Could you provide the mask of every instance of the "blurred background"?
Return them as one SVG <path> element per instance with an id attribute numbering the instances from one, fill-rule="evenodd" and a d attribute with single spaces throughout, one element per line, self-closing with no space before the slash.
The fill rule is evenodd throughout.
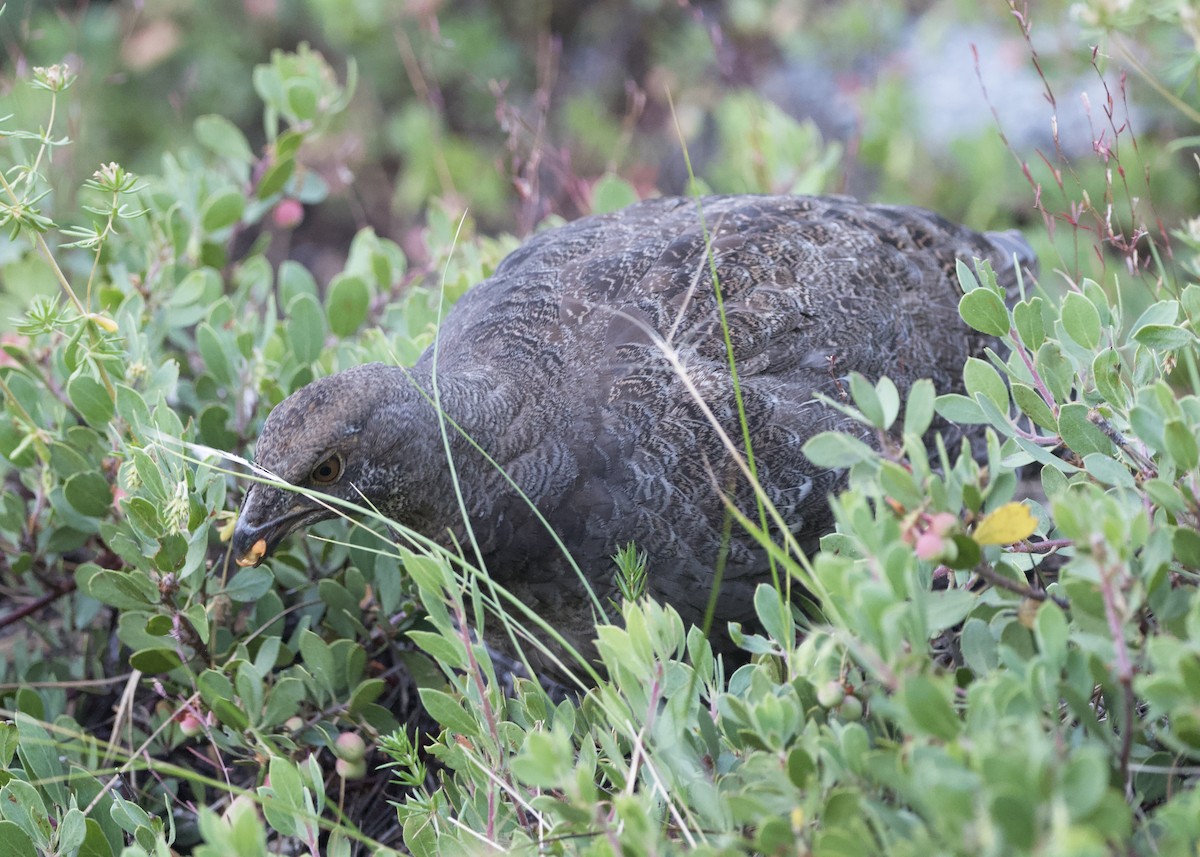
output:
<path id="1" fill-rule="evenodd" d="M 1172 103 L 1195 71 L 1154 62 L 1190 40 L 1188 33 L 1133 4 L 1042 2 L 1028 9 L 1002 2 L 608 0 L 506 3 L 477 0 L 131 0 L 110 3 L 10 0 L 0 22 L 4 66 L 0 94 L 13 125 L 44 120 L 45 93 L 16 84 L 34 67 L 66 62 L 79 76 L 62 130 L 74 140 L 49 171 L 57 193 L 72 194 L 100 163 L 115 161 L 139 173 L 161 173 L 163 155 L 194 144 L 193 119 L 214 112 L 235 121 L 257 147 L 266 140 L 251 74 L 273 51 L 307 43 L 324 56 L 342 80 L 357 71 L 353 102 L 302 158 L 322 184 L 321 204 L 308 206 L 283 253 L 309 266 L 322 284 L 340 269 L 354 231 L 368 225 L 402 245 L 417 271 L 428 256 L 422 231 L 430 202 L 471 215 L 481 232 L 526 235 L 550 215 L 572 218 L 590 211 L 606 177 L 620 177 L 640 195 L 688 192 L 690 168 L 702 188 L 717 191 L 837 192 L 872 200 L 923 205 L 977 228 L 1022 227 L 1040 252 L 1046 269 L 1061 269 L 1071 280 L 1148 264 L 1148 240 L 1167 242 L 1169 230 L 1198 208 L 1189 116 Z M 1123 40 L 1105 33 L 1114 22 L 1123 25 Z"/>

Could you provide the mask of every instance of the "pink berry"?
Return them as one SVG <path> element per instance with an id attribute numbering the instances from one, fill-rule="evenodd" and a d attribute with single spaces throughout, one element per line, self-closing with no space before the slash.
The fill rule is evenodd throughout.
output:
<path id="1" fill-rule="evenodd" d="M 282 229 L 293 229 L 302 222 L 304 215 L 304 207 L 297 199 L 285 198 L 276 205 L 272 213 L 272 218 L 275 225 Z"/>
<path id="2" fill-rule="evenodd" d="M 929 525 L 929 530 L 938 535 L 944 535 L 952 529 L 957 524 L 958 520 L 956 516 L 948 512 L 934 513 L 930 518 Z"/>
<path id="3" fill-rule="evenodd" d="M 201 719 L 191 712 L 184 712 L 178 719 L 180 730 L 185 737 L 194 737 L 203 731 L 204 725 Z"/>
<path id="4" fill-rule="evenodd" d="M 931 531 L 928 531 L 921 534 L 916 541 L 915 552 L 918 557 L 923 560 L 933 560 L 942 554 L 944 547 L 943 537 Z"/>

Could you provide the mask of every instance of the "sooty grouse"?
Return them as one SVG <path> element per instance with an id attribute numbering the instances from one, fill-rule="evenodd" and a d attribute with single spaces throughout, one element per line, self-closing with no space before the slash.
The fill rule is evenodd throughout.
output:
<path id="1" fill-rule="evenodd" d="M 437 343 L 410 370 L 376 363 L 314 381 L 285 400 L 268 416 L 256 449 L 256 462 L 286 482 L 375 506 L 395 521 L 445 545 L 468 543 L 433 397 L 434 376 L 466 513 L 491 577 L 544 617 L 582 652 L 592 653 L 594 604 L 545 525 L 552 527 L 601 600 L 616 594 L 612 555 L 631 540 L 648 556 L 648 591 L 698 624 L 707 604 L 726 513 L 722 491 L 744 510 L 754 510 L 753 497 L 707 413 L 740 448 L 741 433 L 712 279 L 716 268 L 760 482 L 806 550 L 832 525 L 826 498 L 842 475 L 815 467 L 801 454 L 802 443 L 821 430 L 862 428 L 812 396 L 818 391 L 836 397 L 848 373 L 891 377 L 903 392 L 918 378 L 931 378 L 940 391 L 960 390 L 964 360 L 982 350 L 988 339 L 964 326 L 957 313 L 956 260 L 988 259 L 1010 291 L 1016 279 L 1014 261 L 1033 267 L 1033 253 L 1015 233 L 980 235 L 918 208 L 860 204 L 848 198 L 726 196 L 700 199 L 659 198 L 542 233 L 508 256 L 490 278 L 470 290 L 445 318 Z M 287 535 L 334 513 L 299 494 L 257 483 L 247 493 L 232 543 L 241 565 L 256 564 Z M 751 619 L 753 588 L 768 576 L 764 553 L 735 525 L 716 613 L 719 622 Z"/>

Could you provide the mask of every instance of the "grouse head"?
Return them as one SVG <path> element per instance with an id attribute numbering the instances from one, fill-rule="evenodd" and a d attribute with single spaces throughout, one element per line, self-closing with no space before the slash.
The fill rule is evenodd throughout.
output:
<path id="1" fill-rule="evenodd" d="M 258 441 L 255 456 L 257 466 L 279 480 L 304 491 L 293 490 L 264 482 L 255 483 L 248 491 L 235 528 L 232 545 L 237 563 L 243 566 L 257 566 L 288 534 L 341 513 L 342 506 L 322 499 L 311 492 L 358 505 L 389 507 L 397 485 L 395 473 L 418 408 L 411 407 L 419 395 L 401 370 L 375 362 L 319 379 L 289 396 L 269 414 Z"/>

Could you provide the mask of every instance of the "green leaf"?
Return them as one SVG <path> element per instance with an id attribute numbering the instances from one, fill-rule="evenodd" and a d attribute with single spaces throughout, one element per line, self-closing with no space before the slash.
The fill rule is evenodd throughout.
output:
<path id="1" fill-rule="evenodd" d="M 1022 342 L 1028 350 L 1035 351 L 1041 346 L 1045 339 L 1045 327 L 1043 317 L 1044 300 L 1039 297 L 1034 297 L 1026 301 L 1021 301 L 1014 306 L 1013 313 L 1014 325 Z"/>
<path id="2" fill-rule="evenodd" d="M 1200 461 L 1200 450 L 1198 446 L 1195 430 L 1184 424 L 1182 420 L 1175 418 L 1167 420 L 1164 425 L 1164 451 L 1168 453 L 1181 470 L 1193 470 Z"/>
<path id="3" fill-rule="evenodd" d="M 945 560 L 945 564 L 950 568 L 964 570 L 973 568 L 981 561 L 982 555 L 979 544 L 969 536 L 961 533 L 951 537 L 956 549 L 956 554 L 954 558 Z"/>
<path id="4" fill-rule="evenodd" d="M 1066 359 L 1059 344 L 1054 341 L 1046 341 L 1039 350 L 1035 358 L 1035 367 L 1055 401 L 1062 402 L 1069 400 L 1075 376 L 1075 370 L 1070 361 Z"/>
<path id="5" fill-rule="evenodd" d="M 595 182 L 592 188 L 592 211 L 597 214 L 617 211 L 637 202 L 639 198 L 636 189 L 628 182 L 616 174 L 608 172 Z"/>
<path id="6" fill-rule="evenodd" d="M 301 635 L 299 641 L 299 647 L 303 660 L 309 671 L 316 681 L 330 693 L 334 690 L 335 681 L 334 674 L 334 663 L 329 647 L 318 635 L 306 629 Z"/>
<path id="7" fill-rule="evenodd" d="M 134 610 L 157 604 L 161 598 L 157 588 L 144 571 L 137 570 L 121 571 L 103 569 L 79 582 L 85 593 L 101 602 L 120 609 Z"/>
<path id="8" fill-rule="evenodd" d="M 324 343 L 325 331 L 325 316 L 322 308 L 314 297 L 302 293 L 292 300 L 287 309 L 287 318 L 284 324 L 296 360 L 302 364 L 312 363 L 320 354 Z"/>
<path id="9" fill-rule="evenodd" d="M 141 393 L 123 384 L 116 384 L 117 393 L 116 406 L 117 413 L 136 433 L 140 434 L 141 430 L 149 424 L 150 420 L 149 409 Z"/>
<path id="10" fill-rule="evenodd" d="M 359 276 L 340 274 L 331 281 L 326 299 L 326 311 L 331 331 L 336 335 L 343 338 L 353 335 L 367 318 L 370 300 L 370 291 L 366 282 Z"/>
<path id="11" fill-rule="evenodd" d="M 849 379 L 850 391 L 855 404 L 872 426 L 882 429 L 888 428 L 884 424 L 884 410 L 874 386 L 863 376 L 857 372 L 851 372 Z"/>
<path id="12" fill-rule="evenodd" d="M 281 191 L 294 172 L 296 164 L 294 158 L 288 157 L 275 162 L 265 171 L 259 183 L 256 193 L 258 199 L 263 200 Z"/>
<path id="13" fill-rule="evenodd" d="M 217 670 L 207 669 L 197 677 L 197 688 L 200 692 L 201 697 L 208 706 L 212 707 L 217 700 L 224 698 L 232 698 L 234 694 L 233 686 L 227 676 Z"/>
<path id="14" fill-rule="evenodd" d="M 976 401 L 968 397 L 957 394 L 946 394 L 937 397 L 935 401 L 935 407 L 938 414 L 948 421 L 959 424 L 966 425 L 987 423 L 988 421 L 982 410 Z"/>
<path id="15" fill-rule="evenodd" d="M 243 568 L 238 571 L 230 581 L 225 590 L 225 594 L 235 601 L 243 603 L 257 602 L 270 588 L 274 581 L 274 575 L 269 569 L 260 566 Z"/>
<path id="16" fill-rule="evenodd" d="M 455 698 L 444 692 L 433 688 L 419 688 L 419 695 L 426 712 L 439 724 L 454 733 L 470 737 L 481 735 L 480 724 L 466 712 Z"/>
<path id="17" fill-rule="evenodd" d="M 959 304 L 959 312 L 964 321 L 972 328 L 986 334 L 998 337 L 1006 335 L 1009 331 L 1009 315 L 1000 296 L 988 288 L 977 288 L 963 295 Z"/>
<path id="18" fill-rule="evenodd" d="M 414 629 L 407 632 L 407 636 L 420 648 L 431 656 L 442 666 L 453 669 L 465 669 L 467 662 L 466 650 L 462 642 L 439 633 Z"/>
<path id="19" fill-rule="evenodd" d="M 275 140 L 274 147 L 275 157 L 280 160 L 293 159 L 304 141 L 305 135 L 296 129 L 288 129 Z"/>
<path id="20" fill-rule="evenodd" d="M 904 432 L 917 435 L 924 435 L 931 425 L 935 410 L 936 391 L 932 382 L 928 379 L 919 379 L 911 386 L 905 407 Z"/>
<path id="21" fill-rule="evenodd" d="M 840 432 L 822 432 L 809 439 L 802 447 L 802 451 L 816 466 L 836 469 L 847 468 L 859 462 L 869 460 L 875 455 L 874 450 L 862 441 Z"/>
<path id="22" fill-rule="evenodd" d="M 883 421 L 885 430 L 890 429 L 898 416 L 900 407 L 900 399 L 899 392 L 894 382 L 889 378 L 885 376 L 879 379 L 875 387 L 878 398 L 883 411 Z"/>
<path id="23" fill-rule="evenodd" d="M 304 808 L 304 789 L 300 775 L 294 763 L 286 758 L 273 756 L 269 763 L 270 788 L 276 799 L 289 809 L 300 810 Z"/>
<path id="24" fill-rule="evenodd" d="M 926 498 L 926 493 L 911 470 L 901 464 L 891 461 L 885 460 L 880 463 L 879 478 L 880 484 L 887 496 L 907 507 L 914 508 L 922 505 Z"/>
<path id="25" fill-rule="evenodd" d="M 1085 820 L 1100 804 L 1109 786 L 1111 770 L 1107 754 L 1099 747 L 1089 746 L 1074 749 L 1068 757 L 1062 777 L 1062 785 L 1060 793 L 1065 799 L 1071 817 L 1076 823 Z"/>
<path id="26" fill-rule="evenodd" d="M 1138 332 L 1147 325 L 1167 326 L 1174 326 L 1178 318 L 1179 308 L 1179 302 L 1172 300 L 1163 300 L 1155 303 L 1146 308 L 1130 328 L 1130 337 L 1135 337 Z"/>
<path id="27" fill-rule="evenodd" d="M 3 820 L 0 824 L 0 857 L 37 857 L 37 852 L 31 839 L 18 825 L 11 821 Z"/>
<path id="28" fill-rule="evenodd" d="M 183 664 L 180 656 L 174 649 L 164 648 L 156 648 L 152 649 L 143 649 L 132 654 L 129 659 L 130 666 L 148 675 L 157 675 L 169 672 Z"/>
<path id="29" fill-rule="evenodd" d="M 162 473 L 158 465 L 150 455 L 143 450 L 135 448 L 130 452 L 138 478 L 155 500 L 165 503 L 170 497 L 165 487 Z"/>
<path id="30" fill-rule="evenodd" d="M 58 850 L 60 854 L 70 854 L 77 851 L 84 842 L 86 835 L 86 818 L 78 808 L 72 807 L 63 815 L 58 827 Z"/>
<path id="31" fill-rule="evenodd" d="M 512 771 L 524 784 L 547 789 L 560 789 L 567 782 L 571 774 L 572 748 L 568 736 L 556 731 L 531 731 L 526 737 L 521 751 L 511 762 Z"/>
<path id="32" fill-rule="evenodd" d="M 1173 552 L 1180 563 L 1190 569 L 1196 570 L 1200 569 L 1200 532 L 1184 527 L 1180 527 L 1175 529 L 1172 539 Z"/>
<path id="33" fill-rule="evenodd" d="M 1157 350 L 1173 350 L 1192 345 L 1197 342 L 1197 336 L 1185 327 L 1173 325 L 1149 324 L 1144 326 L 1134 334 L 1134 338 L 1137 342 L 1145 347 Z"/>
<path id="34" fill-rule="evenodd" d="M 213 326 L 207 322 L 203 322 L 196 328 L 196 343 L 205 364 L 219 385 L 227 387 L 233 383 L 234 373 L 230 360 L 229 353 L 232 349 L 232 343 L 221 336 Z"/>
<path id="35" fill-rule="evenodd" d="M 1067 620 L 1061 609 L 1053 601 L 1043 601 L 1038 606 L 1033 629 L 1039 650 L 1048 661 L 1052 668 L 1058 670 L 1065 664 L 1068 652 L 1069 628 Z"/>
<path id="36" fill-rule="evenodd" d="M 955 264 L 956 266 L 956 275 L 963 292 L 968 293 L 980 288 L 980 284 L 975 275 L 971 270 L 967 263 L 961 259 L 957 259 Z"/>
<path id="37" fill-rule="evenodd" d="M 1104 397 L 1107 402 L 1118 407 L 1123 407 L 1127 401 L 1127 395 L 1126 390 L 1121 381 L 1121 361 L 1118 353 L 1115 349 L 1109 348 L 1099 352 L 1095 357 L 1092 363 L 1092 373 L 1097 389 Z"/>
<path id="38" fill-rule="evenodd" d="M 293 260 L 286 260 L 278 267 L 278 284 L 280 305 L 288 307 L 298 294 L 308 294 L 315 299 L 318 294 L 317 284 L 311 272 L 301 264 Z"/>
<path id="39" fill-rule="evenodd" d="M 207 232 L 216 232 L 234 225 L 241 219 L 245 209 L 245 200 L 241 192 L 234 188 L 226 188 L 214 194 L 207 199 L 201 211 L 201 226 Z"/>
<path id="40" fill-rule="evenodd" d="M 347 709 L 349 713 L 356 714 L 379 698 L 387 687 L 386 681 L 374 678 L 361 681 L 355 688 L 351 696 Z"/>
<path id="41" fill-rule="evenodd" d="M 317 115 L 318 95 L 315 85 L 308 80 L 301 78 L 289 80 L 285 85 L 285 91 L 288 107 L 296 118 L 302 121 L 310 121 Z"/>
<path id="42" fill-rule="evenodd" d="M 790 607 L 770 583 L 761 583 L 755 588 L 754 599 L 755 611 L 767 635 L 781 644 L 788 651 L 794 638 L 794 627 L 792 621 Z"/>
<path id="43" fill-rule="evenodd" d="M 935 634 L 958 625 L 978 603 L 978 595 L 965 589 L 948 589 L 927 593 L 924 602 L 925 616 L 930 634 Z"/>
<path id="44" fill-rule="evenodd" d="M 1165 422 L 1161 414 L 1155 409 L 1140 404 L 1135 406 L 1130 410 L 1129 417 L 1130 426 L 1139 439 L 1149 446 L 1153 450 L 1161 450 L 1165 444 Z"/>
<path id="45" fill-rule="evenodd" d="M 1002 414 L 1009 411 L 1009 397 L 1007 385 L 996 370 L 988 362 L 972 357 L 967 360 L 963 370 L 964 383 L 968 393 L 972 396 L 984 395 L 993 401 Z"/>
<path id="46" fill-rule="evenodd" d="M 77 375 L 67 383 L 67 394 L 72 404 L 88 424 L 101 431 L 105 430 L 114 413 L 114 403 L 103 384 L 89 375 Z"/>
<path id="47" fill-rule="evenodd" d="M 229 411 L 225 406 L 220 404 L 210 404 L 201 412 L 198 422 L 201 441 L 215 449 L 233 450 L 237 444 L 238 440 L 237 434 L 228 429 Z"/>
<path id="48" fill-rule="evenodd" d="M 1019 409 L 1037 425 L 1044 429 L 1057 433 L 1057 420 L 1042 396 L 1031 387 L 1019 382 L 1013 381 L 1010 386 L 1013 399 Z"/>
<path id="49" fill-rule="evenodd" d="M 30 780 L 40 781 L 40 785 L 52 802 L 61 805 L 66 803 L 67 797 L 64 782 L 64 765 L 55 742 L 45 728 L 36 720 L 23 712 L 17 712 L 14 719 L 18 730 L 18 752 Z M 42 803 L 38 797 L 37 802 Z"/>
<path id="50" fill-rule="evenodd" d="M 1135 479 L 1127 467 L 1119 461 L 1107 455 L 1096 453 L 1092 453 L 1084 456 L 1084 468 L 1089 474 L 1102 483 L 1120 487 L 1135 488 Z"/>
<path id="51" fill-rule="evenodd" d="M 1186 317 L 1193 323 L 1200 319 L 1200 284 L 1194 283 L 1190 283 L 1183 291 L 1181 295 L 1181 304 Z"/>
<path id="52" fill-rule="evenodd" d="M 981 620 L 973 617 L 967 620 L 962 630 L 960 645 L 964 661 L 977 677 L 985 675 L 997 666 L 999 661 L 995 639 L 987 624 Z"/>
<path id="53" fill-rule="evenodd" d="M 85 837 L 75 857 L 113 857 L 113 850 L 112 845 L 107 837 L 101 824 L 89 816 L 85 821 Z"/>
<path id="54" fill-rule="evenodd" d="M 36 788 L 26 781 L 19 779 L 10 779 L 0 791 L 0 810 L 6 819 L 17 824 L 30 838 L 39 849 L 43 849 L 50 844 L 53 833 L 47 814 L 47 809 Z"/>
<path id="55" fill-rule="evenodd" d="M 987 815 L 997 826 L 1002 834 L 1007 845 L 1017 853 L 1025 854 L 1031 852 L 1036 841 L 1035 820 L 1037 816 L 1036 808 L 1027 794 L 1005 792 L 992 795 Z"/>
<path id="56" fill-rule="evenodd" d="M 1099 344 L 1101 328 L 1100 316 L 1094 305 L 1080 292 L 1070 292 L 1064 300 L 1061 313 L 1062 325 L 1071 339 L 1088 350 L 1092 350 Z"/>
<path id="57" fill-rule="evenodd" d="M 86 471 L 71 476 L 64 485 L 63 489 L 65 500 L 79 513 L 88 517 L 105 517 L 111 510 L 113 499 L 111 486 L 99 471 Z"/>
<path id="58" fill-rule="evenodd" d="M 1080 402 L 1064 404 L 1060 409 L 1058 424 L 1058 432 L 1064 443 L 1080 456 L 1085 456 L 1091 453 L 1099 453 L 1110 456 L 1113 451 L 1113 444 L 1105 434 L 1090 420 L 1088 407 Z"/>
<path id="59" fill-rule="evenodd" d="M 961 722 L 942 687 L 926 676 L 916 675 L 906 679 L 903 688 L 903 695 L 906 706 L 917 727 L 934 737 L 944 740 L 952 740 L 956 738 L 962 726 Z"/>
<path id="60" fill-rule="evenodd" d="M 193 130 L 197 141 L 216 154 L 247 164 L 252 163 L 255 157 L 243 133 L 233 122 L 221 115 L 209 114 L 198 117 L 193 124 Z"/>
<path id="61" fill-rule="evenodd" d="M 230 698 L 219 698 L 212 702 L 212 710 L 220 722 L 234 730 L 239 732 L 248 728 L 250 721 L 246 713 Z"/>
<path id="62" fill-rule="evenodd" d="M 300 704 L 307 697 L 307 691 L 302 681 L 294 676 L 287 676 L 278 680 L 266 696 L 266 704 L 261 726 L 269 728 L 282 723 L 289 718 L 299 713 Z"/>

